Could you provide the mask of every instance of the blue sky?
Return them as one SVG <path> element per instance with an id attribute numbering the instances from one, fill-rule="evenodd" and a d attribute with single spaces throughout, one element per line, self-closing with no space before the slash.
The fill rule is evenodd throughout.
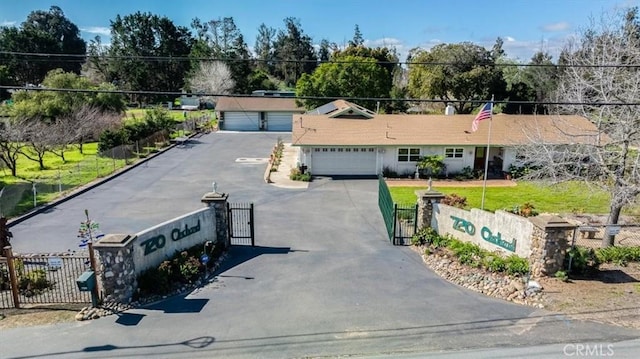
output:
<path id="1" fill-rule="evenodd" d="M 253 47 L 258 26 L 263 23 L 276 28 L 283 28 L 283 18 L 292 16 L 300 19 L 304 31 L 317 43 L 324 38 L 342 45 L 352 38 L 355 24 L 359 26 L 368 46 L 394 46 L 405 56 L 409 49 L 416 47 L 428 48 L 440 42 L 451 43 L 467 41 L 490 47 L 499 35 L 505 40 L 505 49 L 509 57 L 526 61 L 542 46 L 555 56 L 567 37 L 587 25 L 591 17 L 599 17 L 602 12 L 639 5 L 640 0 L 397 0 L 270 0 L 193 0 L 187 1 L 145 0 L 109 0 L 105 1 L 67 0 L 50 1 L 34 0 L 18 1 L 0 0 L 0 25 L 19 25 L 31 11 L 56 5 L 62 8 L 66 16 L 80 28 L 86 40 L 100 34 L 107 43 L 109 23 L 117 14 L 125 15 L 140 11 L 167 16 L 179 25 L 188 26 L 195 16 L 205 21 L 221 17 L 232 16 L 243 34 L 248 45 Z"/>

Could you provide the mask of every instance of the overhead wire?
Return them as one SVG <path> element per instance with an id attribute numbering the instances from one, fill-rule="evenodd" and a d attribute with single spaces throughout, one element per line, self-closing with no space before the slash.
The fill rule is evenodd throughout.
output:
<path id="1" fill-rule="evenodd" d="M 331 59 L 326 61 L 303 59 L 280 59 L 276 58 L 268 59 L 249 58 L 247 59 L 239 58 L 191 56 L 170 56 L 148 55 L 114 55 L 104 54 L 98 55 L 32 52 L 0 51 L 0 55 L 15 56 L 21 56 L 27 58 L 19 58 L 16 60 L 29 61 L 51 61 L 53 57 L 56 62 L 72 62 L 76 63 L 85 62 L 90 58 L 109 60 L 112 59 L 139 60 L 161 62 L 207 61 L 234 62 L 279 63 L 318 63 L 316 64 L 329 63 L 337 64 L 370 63 L 365 61 L 351 61 Z M 482 66 L 509 67 L 576 68 L 640 68 L 640 64 L 564 64 L 542 63 L 520 63 L 504 62 L 502 63 L 496 63 L 478 64 Z M 413 65 L 436 66 L 457 65 L 453 62 L 441 61 L 383 61 L 379 60 L 375 63 L 382 65 Z"/>
<path id="2" fill-rule="evenodd" d="M 245 97 L 255 98 L 257 96 L 250 94 L 223 94 L 206 92 L 192 93 L 187 93 L 179 91 L 126 90 L 86 89 L 60 88 L 51 88 L 35 86 L 22 86 L 0 85 L 0 89 L 24 91 L 43 91 L 77 93 L 106 93 L 111 94 L 134 95 L 178 96 L 185 95 L 195 96 L 222 97 L 240 98 Z M 367 101 L 391 102 L 393 101 L 423 103 L 465 103 L 480 104 L 485 103 L 489 100 L 483 99 L 476 100 L 436 99 L 412 98 L 370 97 L 320 96 L 297 96 L 281 97 L 302 100 L 328 100 Z M 501 99 L 497 99 L 492 102 L 498 104 L 531 105 L 562 105 L 569 106 L 573 105 L 608 106 L 640 106 L 640 99 L 636 102 L 596 102 L 583 101 L 579 102 L 561 101 L 522 101 Z"/>

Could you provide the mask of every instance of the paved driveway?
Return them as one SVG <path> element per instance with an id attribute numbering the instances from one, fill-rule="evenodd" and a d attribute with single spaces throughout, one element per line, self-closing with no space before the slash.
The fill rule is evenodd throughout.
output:
<path id="1" fill-rule="evenodd" d="M 262 179 L 265 165 L 237 163 L 236 158 L 261 158 L 268 157 L 279 136 L 286 138 L 287 134 L 265 133 L 212 133 L 193 140 L 190 145 L 174 148 L 118 177 L 71 200 L 60 204 L 46 212 L 12 227 L 14 238 L 12 242 L 15 252 L 57 252 L 78 249 L 77 232 L 80 222 L 84 220 L 84 209 L 88 209 L 92 218 L 100 223 L 104 233 L 135 233 L 143 229 L 202 207 L 200 199 L 204 193 L 211 191 L 213 181 L 218 182 L 218 191 L 230 193 L 230 202 L 252 201 L 258 203 L 275 198 L 287 191 L 270 188 Z"/>
<path id="2" fill-rule="evenodd" d="M 382 219 L 377 209 L 377 182 L 369 180 L 335 181 L 325 179 L 313 182 L 308 190 L 283 190 L 271 187 L 249 177 L 246 182 L 219 175 L 221 189 L 229 188 L 234 198 L 256 201 L 257 248 L 233 247 L 229 258 L 211 283 L 188 295 L 171 298 L 146 308 L 94 321 L 33 328 L 21 328 L 0 331 L 0 345 L 3 357 L 105 358 L 109 357 L 250 358 L 257 357 L 270 358 L 375 354 L 524 346 L 557 343 L 609 342 L 640 337 L 637 331 L 569 320 L 554 314 L 484 297 L 446 282 L 425 268 L 419 256 L 408 248 L 391 246 L 387 240 Z M 202 149 L 210 153 L 229 140 L 222 133 L 206 138 Z M 178 204 L 177 197 L 189 203 L 187 196 L 160 192 L 157 196 L 174 196 L 170 203 L 178 208 L 178 214 L 193 207 Z M 194 201 L 207 189 L 208 176 L 203 176 L 195 187 Z M 241 170 L 260 179 L 260 168 L 223 169 L 227 175 Z M 120 210 L 133 216 L 145 212 L 123 205 Z M 198 157 L 195 153 L 181 158 L 192 160 Z M 158 173 L 174 173 L 177 166 Z M 219 158 L 232 158 L 236 155 L 230 153 Z M 95 196 L 109 197 L 97 190 Z M 138 196 L 134 191 L 126 190 L 128 194 Z"/>

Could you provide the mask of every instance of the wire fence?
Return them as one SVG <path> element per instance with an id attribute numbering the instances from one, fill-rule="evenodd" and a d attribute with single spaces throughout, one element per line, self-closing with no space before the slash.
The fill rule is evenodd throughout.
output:
<path id="1" fill-rule="evenodd" d="M 82 186 L 105 177 L 127 166 L 158 152 L 163 148 L 171 144 L 171 136 L 189 136 L 196 132 L 207 132 L 213 130 L 209 116 L 202 116 L 195 118 L 190 118 L 176 125 L 172 131 L 160 131 L 146 138 L 137 141 L 133 143 L 99 151 L 96 143 L 69 146 L 65 153 L 65 159 L 51 153 L 47 153 L 44 158 L 45 169 L 39 169 L 37 163 L 23 158 L 18 163 L 17 177 L 11 177 L 11 171 L 5 166 L 0 166 L 0 174 L 3 178 L 4 185 L 0 191 L 0 216 L 11 218 L 28 212 L 57 198 L 65 195 Z"/>
<path id="2" fill-rule="evenodd" d="M 576 232 L 574 236 L 574 246 L 586 247 L 595 249 L 603 247 L 602 240 L 609 233 L 615 234 L 614 242 L 614 246 L 627 247 L 636 246 L 640 246 L 640 224 L 626 224 L 613 226 L 609 226 L 601 224 L 591 224 L 587 225 L 582 225 L 576 228 Z"/>

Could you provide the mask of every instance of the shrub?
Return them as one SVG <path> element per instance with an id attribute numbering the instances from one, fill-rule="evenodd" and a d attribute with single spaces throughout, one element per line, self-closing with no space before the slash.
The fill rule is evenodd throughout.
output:
<path id="1" fill-rule="evenodd" d="M 505 263 L 506 267 L 505 270 L 507 274 L 512 275 L 526 275 L 529 271 L 529 264 L 527 259 L 518 256 L 513 254 L 505 259 Z"/>
<path id="2" fill-rule="evenodd" d="M 312 178 L 311 174 L 307 171 L 303 173 L 299 167 L 295 167 L 297 168 L 292 168 L 289 177 L 291 180 L 298 181 L 311 182 Z"/>
<path id="3" fill-rule="evenodd" d="M 513 213 L 524 217 L 531 217 L 536 216 L 539 214 L 536 210 L 535 212 L 535 207 L 532 203 L 528 202 L 526 202 L 522 205 L 517 205 L 510 209 L 507 208 L 503 209 L 507 212 Z"/>
<path id="4" fill-rule="evenodd" d="M 397 172 L 385 166 L 383 169 L 383 177 L 388 178 L 397 178 L 399 177 Z"/>
<path id="5" fill-rule="evenodd" d="M 137 279 L 139 291 L 141 295 L 159 294 L 168 294 L 171 290 L 171 279 L 170 262 L 165 260 L 158 268 L 151 268 L 143 272 Z"/>
<path id="6" fill-rule="evenodd" d="M 53 283 L 47 280 L 46 275 L 46 271 L 43 269 L 35 269 L 25 273 L 19 278 L 18 282 L 18 286 L 21 293 L 26 296 L 30 296 L 41 292 L 46 289 L 52 287 Z"/>
<path id="7" fill-rule="evenodd" d="M 463 180 L 473 179 L 477 178 L 476 175 L 476 174 L 471 167 L 467 166 L 468 167 L 464 167 L 458 174 L 457 172 L 456 179 L 458 179 L 459 178 Z"/>
<path id="8" fill-rule="evenodd" d="M 416 245 L 433 244 L 434 238 L 439 237 L 438 233 L 431 227 L 425 227 L 421 229 L 412 237 L 411 242 L 412 245 Z"/>
<path id="9" fill-rule="evenodd" d="M 444 156 L 438 155 L 428 155 L 420 158 L 417 164 L 419 169 L 423 170 L 425 176 L 438 176 L 446 170 L 446 165 L 444 161 Z"/>
<path id="10" fill-rule="evenodd" d="M 205 271 L 205 266 L 200 262 L 199 258 L 203 253 L 203 245 L 201 244 L 177 253 L 170 259 L 163 262 L 156 268 L 151 268 L 144 272 L 137 278 L 139 291 L 139 295 L 164 294 L 170 293 L 174 287 L 186 283 L 192 283 Z M 217 245 L 206 252 L 211 259 L 207 265 L 212 267 L 215 263 L 214 259 L 220 256 L 223 250 L 223 245 Z"/>
<path id="11" fill-rule="evenodd" d="M 479 267 L 482 263 L 484 253 L 482 249 L 478 246 L 470 242 L 466 242 L 457 240 L 453 240 L 449 243 L 448 247 L 458 259 L 460 263 L 472 266 L 473 267 Z"/>
<path id="12" fill-rule="evenodd" d="M 506 262 L 504 258 L 499 255 L 486 255 L 482 261 L 482 266 L 488 270 L 492 272 L 504 272 L 506 268 Z"/>
<path id="13" fill-rule="evenodd" d="M 467 198 L 465 197 L 460 196 L 454 193 L 446 195 L 442 200 L 441 203 L 458 208 L 462 209 L 466 207 L 467 205 Z"/>
<path id="14" fill-rule="evenodd" d="M 571 263 L 570 268 L 570 273 L 579 274 L 584 274 L 590 271 L 597 270 L 600 264 L 600 262 L 595 251 L 591 248 L 575 247 L 568 251 L 565 257 L 565 268 L 569 268 L 569 263 Z"/>
<path id="15" fill-rule="evenodd" d="M 569 280 L 568 274 L 564 271 L 560 270 L 561 271 L 557 271 L 554 275 L 556 278 L 564 282 L 568 282 Z"/>
<path id="16" fill-rule="evenodd" d="M 640 261 L 640 247 L 619 247 L 611 246 L 613 247 L 600 248 L 595 251 L 595 255 L 599 263 L 613 263 L 619 265 L 626 266 L 630 262 L 636 262 Z"/>

